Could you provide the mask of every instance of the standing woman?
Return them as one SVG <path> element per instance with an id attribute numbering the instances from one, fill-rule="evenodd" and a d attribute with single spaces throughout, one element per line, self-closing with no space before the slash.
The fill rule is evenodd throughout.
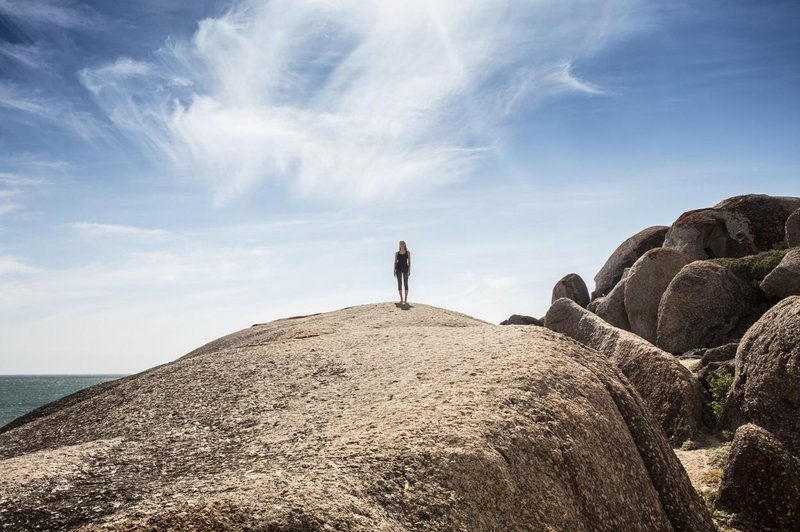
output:
<path id="1" fill-rule="evenodd" d="M 400 295 L 400 303 L 407 303 L 408 291 L 408 278 L 410 277 L 411 269 L 411 255 L 404 240 L 399 242 L 399 251 L 395 253 L 394 268 L 394 275 L 397 279 L 399 295 Z M 405 289 L 405 295 L 404 297 L 403 286 Z"/>

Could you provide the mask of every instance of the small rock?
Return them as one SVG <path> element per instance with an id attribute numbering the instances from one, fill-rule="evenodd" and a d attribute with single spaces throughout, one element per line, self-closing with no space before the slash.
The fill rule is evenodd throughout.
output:
<path id="1" fill-rule="evenodd" d="M 513 314 L 506 320 L 500 323 L 500 325 L 530 325 L 543 326 L 543 320 L 535 318 L 530 316 Z"/>

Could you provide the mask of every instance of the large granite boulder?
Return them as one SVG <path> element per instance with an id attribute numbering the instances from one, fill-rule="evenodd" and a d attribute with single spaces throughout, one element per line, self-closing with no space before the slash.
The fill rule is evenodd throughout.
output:
<path id="1" fill-rule="evenodd" d="M 793 531 L 800 530 L 800 464 L 771 433 L 751 423 L 740 427 L 735 433 L 728 461 L 725 467 L 716 503 L 718 507 L 735 513 L 740 527 L 744 530 L 778 530 Z"/>
<path id="2" fill-rule="evenodd" d="M 557 282 L 553 289 L 552 294 L 551 303 L 563 297 L 574 301 L 582 307 L 586 307 L 590 300 L 588 290 L 586 285 L 582 278 L 577 273 L 569 273 Z"/>
<path id="3" fill-rule="evenodd" d="M 800 207 L 800 197 L 776 197 L 764 195 L 745 195 L 726 199 L 712 208 L 695 210 L 684 213 L 673 223 L 666 235 L 663 247 L 680 251 L 689 261 L 701 259 L 723 257 L 739 257 L 786 246 L 785 239 L 786 222 L 791 213 Z"/>
<path id="4" fill-rule="evenodd" d="M 617 247 L 594 278 L 596 284 L 592 299 L 607 295 L 620 280 L 625 269 L 631 266 L 647 251 L 653 248 L 660 247 L 664 241 L 665 236 L 669 228 L 665 226 L 654 226 L 645 229 L 627 239 Z"/>
<path id="5" fill-rule="evenodd" d="M 628 272 L 630 270 L 626 269 L 622 279 L 617 283 L 608 295 L 593 300 L 586 308 L 591 311 L 611 325 L 624 330 L 630 330 L 630 325 L 625 307 L 625 302 L 624 298 Z"/>
<path id="6" fill-rule="evenodd" d="M 590 312 L 566 299 L 561 299 L 552 305 L 545 316 L 545 327 L 564 334 L 604 354 L 621 369 L 659 422 L 673 445 L 679 445 L 687 440 L 696 438 L 708 417 L 705 405 L 703 387 L 675 357 L 666 353 L 634 334 L 614 327 Z"/>
<path id="7" fill-rule="evenodd" d="M 791 214 L 787 219 L 785 227 L 786 241 L 788 247 L 800 247 L 800 208 Z"/>
<path id="8" fill-rule="evenodd" d="M 800 249 L 789 251 L 774 270 L 765 277 L 760 284 L 761 291 L 769 298 L 781 299 L 793 295 L 800 295 Z"/>
<path id="9" fill-rule="evenodd" d="M 741 423 L 750 422 L 755 423 L 769 431 L 782 441 L 793 454 L 800 456 L 800 296 L 792 296 L 781 301 L 761 317 L 746 333 L 738 347 L 735 362 L 735 377 L 723 417 L 723 423 L 732 428 Z"/>
<path id="10" fill-rule="evenodd" d="M 757 290 L 723 266 L 706 261 L 695 261 L 683 267 L 669 284 L 661 298 L 658 311 L 656 345 L 666 351 L 676 354 L 703 347 L 715 347 L 739 338 L 752 322 L 754 309 L 759 297 Z"/>
<path id="11" fill-rule="evenodd" d="M 658 311 L 661 297 L 671 281 L 687 263 L 685 259 L 681 253 L 671 249 L 657 248 L 648 251 L 632 266 L 627 277 L 624 289 L 624 306 L 631 332 L 636 334 L 652 343 L 656 342 Z"/>
<path id="12" fill-rule="evenodd" d="M 405 311 L 388 302 L 258 325 L 208 344 L 181 359 L 84 394 L 83 399 L 54 405 L 43 415 L 0 434 L 0 522 L 10 530 L 352 530 L 484 530 L 713 531 L 710 516 L 646 406 L 619 369 L 593 350 L 541 327 L 499 327 L 453 312 L 418 304 Z"/>

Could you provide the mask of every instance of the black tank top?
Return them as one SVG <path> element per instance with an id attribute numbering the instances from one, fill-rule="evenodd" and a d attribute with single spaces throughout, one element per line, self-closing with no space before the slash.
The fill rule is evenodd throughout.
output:
<path id="1" fill-rule="evenodd" d="M 399 252 L 396 253 L 395 271 L 404 272 L 408 272 L 408 253 L 402 254 Z"/>

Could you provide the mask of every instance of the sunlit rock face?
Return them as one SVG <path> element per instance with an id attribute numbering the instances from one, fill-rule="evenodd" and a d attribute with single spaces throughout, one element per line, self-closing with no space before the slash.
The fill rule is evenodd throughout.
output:
<path id="1" fill-rule="evenodd" d="M 35 413 L 0 435 L 0 519 L 14 527 L 97 529 L 231 528 L 297 530 L 347 529 L 352 530 L 713 530 L 710 518 L 653 416 L 619 369 L 596 351 L 542 327 L 499 327 L 447 310 L 421 305 L 378 304 L 258 325 L 212 342 L 171 363 L 104 385 Z"/>

